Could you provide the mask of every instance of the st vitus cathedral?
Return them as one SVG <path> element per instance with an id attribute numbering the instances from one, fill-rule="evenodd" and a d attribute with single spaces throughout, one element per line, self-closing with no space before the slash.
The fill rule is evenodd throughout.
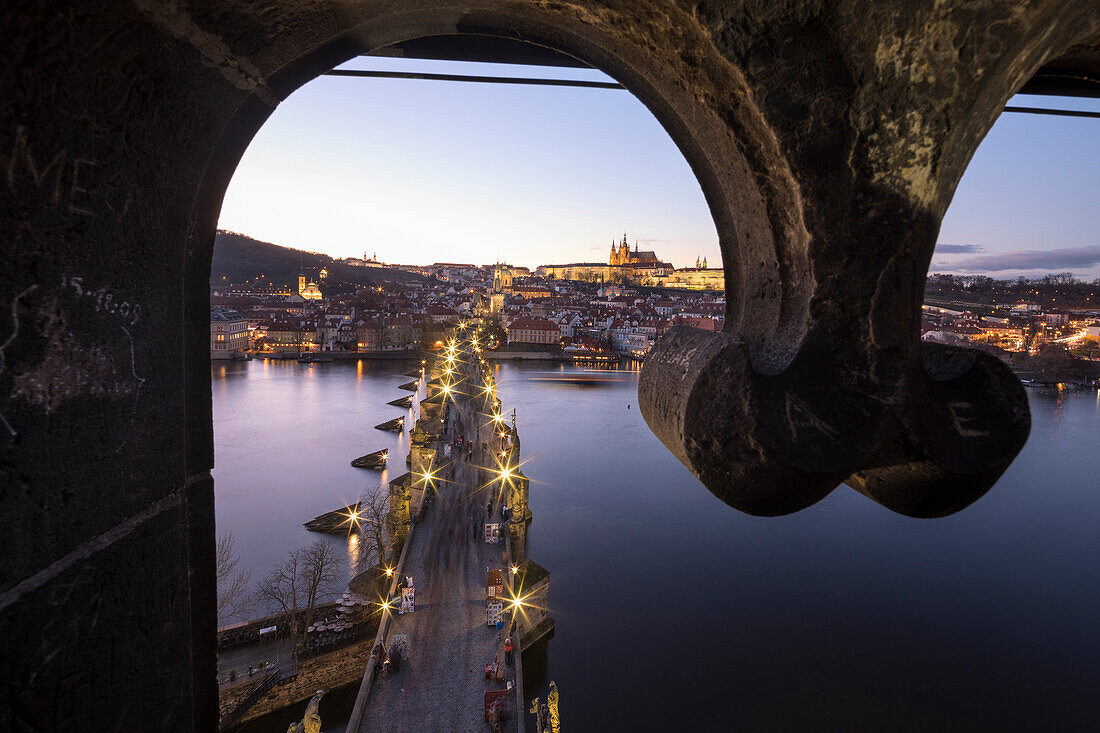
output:
<path id="1" fill-rule="evenodd" d="M 654 251 L 638 251 L 636 242 L 634 251 L 631 253 L 625 232 L 623 238 L 617 249 L 615 243 L 612 243 L 610 252 L 609 265 L 614 266 L 618 266 L 636 264 L 650 264 L 659 262 L 659 261 Z"/>

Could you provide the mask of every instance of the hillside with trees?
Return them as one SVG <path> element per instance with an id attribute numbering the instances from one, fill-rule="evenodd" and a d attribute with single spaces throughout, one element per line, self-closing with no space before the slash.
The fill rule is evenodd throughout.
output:
<path id="1" fill-rule="evenodd" d="M 381 285 L 386 282 L 425 281 L 429 279 L 417 274 L 394 269 L 380 269 L 349 266 L 324 254 L 295 249 L 257 240 L 242 234 L 219 230 L 216 235 L 211 267 L 211 285 L 228 284 L 243 286 L 279 286 L 296 290 L 298 273 L 303 270 L 312 278 L 323 268 L 328 269 L 328 277 L 319 285 L 326 296 L 345 292 L 353 293 L 357 287 Z"/>
<path id="2" fill-rule="evenodd" d="M 1021 301 L 1032 301 L 1046 308 L 1100 308 L 1100 277 L 1089 282 L 1077 279 L 1070 272 L 1045 275 L 1040 278 L 1023 278 L 998 280 L 982 275 L 964 275 L 932 274 L 926 279 L 925 298 L 927 302 L 940 302 L 960 301 L 1002 307 Z"/>

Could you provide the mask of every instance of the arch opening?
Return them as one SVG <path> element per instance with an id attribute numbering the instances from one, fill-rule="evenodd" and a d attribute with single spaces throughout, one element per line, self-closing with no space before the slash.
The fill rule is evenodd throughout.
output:
<path id="1" fill-rule="evenodd" d="M 809 234 L 802 221 L 797 187 L 740 74 L 724 59 L 708 59 L 719 68 L 704 70 L 743 89 L 727 109 L 695 95 L 687 84 L 700 70 L 697 58 L 684 68 L 669 70 L 648 56 L 645 49 L 630 48 L 604 30 L 570 24 L 546 24 L 494 14 L 492 19 L 454 26 L 446 20 L 413 14 L 381 24 L 367 24 L 298 57 L 268 79 L 270 88 L 283 100 L 298 87 L 355 57 L 390 53 L 406 44 L 441 38 L 489 39 L 488 51 L 482 48 L 480 56 L 500 54 L 513 60 L 524 46 L 534 48 L 536 63 L 545 58 L 600 70 L 620 83 L 650 111 L 684 156 L 700 185 L 718 233 L 726 293 L 725 329 L 743 340 L 754 368 L 761 374 L 778 373 L 790 363 L 806 330 L 806 320 L 813 282 L 808 259 Z M 194 208 L 199 248 L 210 253 L 222 198 L 238 161 L 272 110 L 250 97 L 229 121 L 212 152 Z M 729 116 L 736 117 L 737 142 L 730 144 Z M 494 48 L 491 40 L 504 40 L 503 50 Z"/>
<path id="2" fill-rule="evenodd" d="M 218 171 L 222 171 L 224 173 L 231 173 L 233 172 L 229 171 L 228 164 L 229 163 L 224 162 L 222 163 L 224 164 L 217 166 Z M 238 142 L 245 144 L 244 145 L 240 150 L 242 156 L 244 153 L 244 147 L 246 147 L 246 144 L 247 146 L 249 141 L 247 141 L 242 140 Z M 240 156 L 239 158 L 238 156 L 237 161 L 234 162 L 233 169 L 235 169 L 235 164 L 240 161 Z M 265 112 L 263 115 L 263 119 L 267 119 L 267 115 Z M 255 119 L 259 119 L 258 115 Z M 403 451 L 396 451 L 399 452 L 405 452 Z M 227 186 L 228 184 L 228 178 L 227 180 Z M 216 473 L 216 479 L 218 478 Z M 727 268 L 727 273 L 728 271 L 728 266 Z"/>

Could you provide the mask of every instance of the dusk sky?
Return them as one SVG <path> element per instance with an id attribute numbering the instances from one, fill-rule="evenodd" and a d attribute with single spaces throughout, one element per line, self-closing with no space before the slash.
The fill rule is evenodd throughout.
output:
<path id="1" fill-rule="evenodd" d="M 530 267 L 550 263 L 606 260 L 611 241 L 624 235 L 679 267 L 691 266 L 700 254 L 714 267 L 721 262 L 713 221 L 691 170 L 660 124 L 636 98 L 626 91 L 406 80 L 321 77 L 299 89 L 274 112 L 247 150 L 226 194 L 219 227 L 278 244 L 343 257 L 375 252 L 381 261 L 414 264 L 448 261 L 490 263 L 499 260 Z M 931 272 L 986 273 L 998 278 L 1069 271 L 1084 279 L 1100 278 L 1100 119 L 1003 114 L 976 153 L 943 223 Z M 595 70 L 360 58 L 340 67 L 481 75 L 608 80 Z M 1019 96 L 1009 104 L 1100 111 L 1100 101 Z"/>

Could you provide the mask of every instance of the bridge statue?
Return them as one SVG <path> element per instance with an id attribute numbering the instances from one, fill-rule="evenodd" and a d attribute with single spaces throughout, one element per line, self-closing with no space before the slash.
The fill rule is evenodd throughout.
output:
<path id="1" fill-rule="evenodd" d="M 292 723 L 288 728 L 287 733 L 320 733 L 321 729 L 321 719 L 319 713 L 319 705 L 321 697 L 325 694 L 325 690 L 318 690 L 308 703 L 301 722 L 297 723 Z"/>

